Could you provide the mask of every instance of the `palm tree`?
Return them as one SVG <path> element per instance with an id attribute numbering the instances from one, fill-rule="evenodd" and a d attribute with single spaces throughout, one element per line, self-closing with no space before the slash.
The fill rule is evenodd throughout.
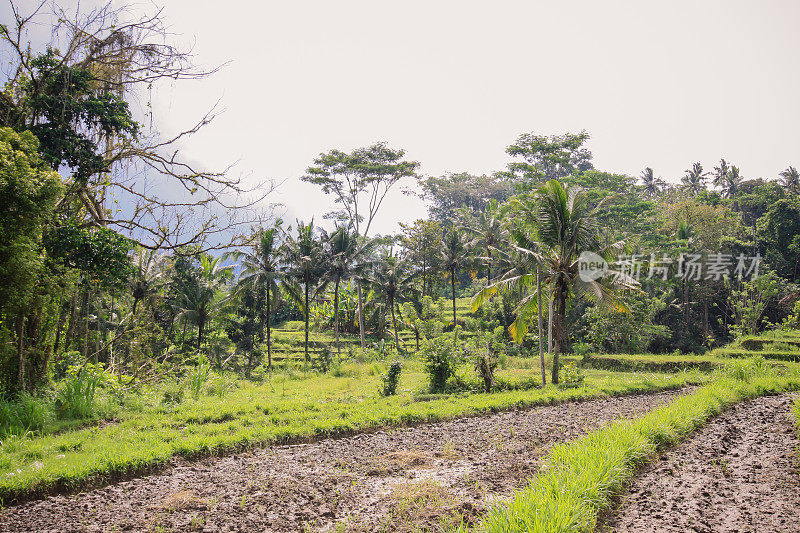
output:
<path id="1" fill-rule="evenodd" d="M 796 168 L 792 166 L 790 166 L 780 173 L 781 179 L 779 180 L 789 194 L 797 194 L 800 190 L 800 174 Z"/>
<path id="2" fill-rule="evenodd" d="M 237 284 L 237 291 L 251 291 L 256 297 L 256 304 L 259 309 L 259 341 L 264 342 L 266 332 L 266 341 L 268 352 L 268 368 L 272 370 L 271 341 L 271 303 L 273 296 L 277 297 L 278 291 L 278 280 L 283 276 L 281 261 L 284 250 L 282 220 L 278 219 L 272 227 L 259 229 L 250 239 L 251 249 L 236 251 L 230 254 L 236 261 L 241 261 L 242 269 Z"/>
<path id="3" fill-rule="evenodd" d="M 454 227 L 446 235 L 444 241 L 445 246 L 442 253 L 443 267 L 450 275 L 453 316 L 453 327 L 455 328 L 457 323 L 456 318 L 456 294 L 455 289 L 457 272 L 462 268 L 467 261 L 468 257 L 468 252 L 460 234 Z"/>
<path id="4" fill-rule="evenodd" d="M 486 208 L 476 219 L 465 225 L 459 228 L 474 238 L 466 244 L 471 249 L 480 249 L 486 252 L 487 270 L 487 282 L 492 279 L 493 269 L 492 271 L 493 263 L 492 252 L 503 240 L 504 235 L 503 220 L 496 200 L 491 200 Z"/>
<path id="5" fill-rule="evenodd" d="M 357 234 L 346 227 L 338 227 L 331 235 L 325 235 L 323 239 L 327 245 L 327 261 L 328 265 L 326 275 L 327 279 L 334 282 L 334 323 L 336 344 L 339 357 L 341 358 L 339 314 L 339 295 L 341 282 L 356 277 L 363 276 L 370 263 L 366 259 L 367 255 L 374 249 L 374 241 L 365 240 L 360 242 Z"/>
<path id="6" fill-rule="evenodd" d="M 734 165 L 730 169 L 727 175 L 727 178 L 723 186 L 723 194 L 727 197 L 735 200 L 742 182 L 742 179 L 739 168 Z"/>
<path id="7" fill-rule="evenodd" d="M 413 283 L 417 273 L 410 273 L 410 264 L 396 257 L 390 252 L 380 257 L 370 275 L 370 282 L 385 298 L 391 314 L 395 340 L 398 352 L 403 351 L 399 340 L 395 310 L 395 305 L 404 299 L 409 299 L 411 294 L 416 290 Z"/>
<path id="8" fill-rule="evenodd" d="M 652 168 L 646 167 L 642 173 L 641 177 L 645 194 L 652 197 L 657 195 L 662 190 L 666 184 L 661 178 L 656 178 Z"/>
<path id="9" fill-rule="evenodd" d="M 593 280 L 583 280 L 579 274 L 579 260 L 583 252 L 593 252 L 608 260 L 614 253 L 623 249 L 625 243 L 619 242 L 604 246 L 600 243 L 595 211 L 603 205 L 602 201 L 595 209 L 590 209 L 587 195 L 580 188 L 567 188 L 554 179 L 542 186 L 529 200 L 517 200 L 517 209 L 527 220 L 519 221 L 522 229 L 515 232 L 515 250 L 542 268 L 533 273 L 530 268 L 526 273 L 506 276 L 477 294 L 473 300 L 473 308 L 477 308 L 487 299 L 503 290 L 522 288 L 527 290 L 517 309 L 517 317 L 510 331 L 515 340 L 521 341 L 527 331 L 527 324 L 541 306 L 539 282 L 543 283 L 554 304 L 553 325 L 554 352 L 552 374 L 552 382 L 557 384 L 559 380 L 559 354 L 565 351 L 568 337 L 566 329 L 567 304 L 570 298 L 590 298 L 603 305 L 624 309 L 615 295 L 617 290 L 633 287 L 636 283 L 624 274 Z"/>
<path id="10" fill-rule="evenodd" d="M 313 293 L 314 298 L 326 286 L 322 282 L 326 267 L 323 245 L 316 237 L 313 219 L 308 225 L 298 221 L 297 237 L 286 242 L 285 261 L 287 265 L 287 278 L 295 283 L 284 283 L 284 287 L 301 309 L 304 315 L 304 329 L 305 333 L 304 352 L 304 357 L 306 365 L 310 361 L 308 349 L 309 335 L 309 317 L 310 313 L 309 300 Z"/>
<path id="11" fill-rule="evenodd" d="M 138 249 L 134 257 L 134 270 L 130 285 L 131 294 L 133 298 L 132 314 L 135 315 L 137 308 L 139 302 L 150 298 L 156 294 L 167 283 L 164 279 L 165 269 L 164 270 L 165 256 L 159 254 L 154 250 Z"/>
<path id="12" fill-rule="evenodd" d="M 703 172 L 703 168 L 700 162 L 696 162 L 691 169 L 686 169 L 686 175 L 681 179 L 685 190 L 689 191 L 692 195 L 696 195 L 707 188 L 705 182 L 707 174 Z"/>
<path id="13" fill-rule="evenodd" d="M 198 327 L 197 350 L 201 348 L 204 333 L 207 326 L 219 310 L 218 294 L 223 285 L 230 278 L 232 266 L 225 266 L 220 263 L 220 258 L 214 258 L 203 254 L 200 258 L 200 270 L 198 276 L 185 286 L 178 296 L 178 317 L 192 323 Z"/>
<path id="14" fill-rule="evenodd" d="M 714 168 L 714 172 L 713 173 L 714 177 L 713 181 L 713 185 L 720 188 L 725 189 L 728 183 L 728 179 L 731 169 L 726 160 L 724 158 L 720 160 L 720 166 Z"/>

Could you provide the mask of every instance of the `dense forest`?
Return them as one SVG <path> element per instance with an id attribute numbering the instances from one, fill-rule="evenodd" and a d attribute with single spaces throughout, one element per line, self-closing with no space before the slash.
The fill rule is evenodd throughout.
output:
<path id="1" fill-rule="evenodd" d="M 522 134 L 507 147 L 508 167 L 481 177 L 464 172 L 435 177 L 420 174 L 420 163 L 381 142 L 349 152 L 331 149 L 309 162 L 304 180 L 320 187 L 339 207 L 323 220 L 269 221 L 251 216 L 222 221 L 217 213 L 238 210 L 227 198 L 247 196 L 243 186 L 225 174 L 198 170 L 167 153 L 175 139 L 153 139 L 130 105 L 142 87 L 162 78 L 191 78 L 209 75 L 193 65 L 189 54 L 157 40 L 164 32 L 158 17 L 117 26 L 118 13 L 108 6 L 78 25 L 61 19 L 56 28 L 62 48 L 32 49 L 24 40 L 27 16 L 0 27 L 4 45 L 16 51 L 15 75 L 6 82 L 0 100 L 0 190 L 0 373 L 3 395 L 44 387 L 77 366 L 98 365 L 133 382 L 152 379 L 199 358 L 249 376 L 257 369 L 273 369 L 271 328 L 290 320 L 303 320 L 305 336 L 301 364 L 327 366 L 333 354 L 342 359 L 340 334 L 359 334 L 361 352 L 376 347 L 401 354 L 419 350 L 419 338 L 434 335 L 421 324 L 441 301 L 453 311 L 442 319 L 442 332 L 461 330 L 488 335 L 506 352 L 535 354 L 539 337 L 549 352 L 700 352 L 772 325 L 800 321 L 800 308 L 795 307 L 800 256 L 800 173 L 791 165 L 777 176 L 745 176 L 726 158 L 715 163 L 689 162 L 685 175 L 664 180 L 650 167 L 635 177 L 595 169 L 586 132 L 557 135 Z M 404 185 L 417 191 L 405 201 L 428 201 L 429 217 L 412 222 L 395 235 L 374 235 L 372 229 L 387 193 Z M 627 261 L 628 273 L 586 282 L 579 275 L 579 255 L 594 251 L 612 264 Z M 336 340 L 322 354 L 309 352 L 309 330 L 333 332 Z M 172 198 L 166 185 L 158 196 L 143 176 L 151 175 L 188 193 L 189 202 Z M 464 320 L 456 316 L 456 298 L 474 297 L 474 315 Z M 417 344 L 404 344 L 397 330 L 413 330 Z M 728 268 L 710 275 L 711 262 Z M 254 199 L 237 208 L 249 213 Z M 269 187 L 248 191 L 266 196 Z M 551 379 L 558 381 L 557 357 Z M 209 123 L 207 118 L 185 134 Z"/>

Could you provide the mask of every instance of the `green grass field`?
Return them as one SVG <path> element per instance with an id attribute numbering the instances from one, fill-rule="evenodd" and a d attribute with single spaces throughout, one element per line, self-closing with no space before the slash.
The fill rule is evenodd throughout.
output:
<path id="1" fill-rule="evenodd" d="M 40 431 L 6 436 L 0 445 L 0 497 L 5 503 L 56 490 L 70 490 L 150 471 L 175 456 L 193 457 L 225 453 L 248 447 L 300 441 L 394 425 L 405 425 L 514 408 L 598 397 L 668 389 L 711 382 L 735 361 L 720 351 L 704 356 L 620 355 L 563 356 L 563 360 L 584 366 L 585 381 L 575 388 L 539 387 L 539 359 L 504 356 L 496 375 L 504 390 L 480 394 L 479 378 L 469 362 L 462 365 L 457 375 L 468 386 L 464 392 L 447 395 L 428 395 L 428 378 L 420 361 L 410 356 L 404 363 L 397 396 L 383 397 L 377 392 L 390 360 L 350 361 L 334 365 L 328 373 L 302 370 L 294 364 L 281 365 L 260 382 L 240 380 L 232 376 L 213 376 L 203 386 L 202 394 L 196 400 L 185 393 L 186 381 L 160 383 L 115 399 L 107 395 L 103 401 L 117 404 L 104 419 L 46 424 Z M 302 357 L 303 331 L 290 321 L 276 332 L 276 346 L 285 347 L 287 358 Z M 770 353 L 773 343 L 800 338 L 792 333 L 784 337 L 769 337 L 769 342 L 750 351 L 740 344 L 732 348 L 747 354 Z M 331 333 L 311 332 L 315 343 L 331 345 Z M 799 364 L 774 359 L 773 367 L 795 372 Z M 466 314 L 468 299 L 459 300 L 459 313 Z M 358 345 L 358 338 L 352 335 L 345 339 L 349 346 Z M 410 344 L 414 336 L 405 331 Z"/>

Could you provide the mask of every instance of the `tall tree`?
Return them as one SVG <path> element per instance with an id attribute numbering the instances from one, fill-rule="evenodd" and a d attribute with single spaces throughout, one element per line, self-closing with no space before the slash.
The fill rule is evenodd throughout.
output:
<path id="1" fill-rule="evenodd" d="M 221 304 L 221 290 L 232 274 L 232 265 L 223 265 L 220 258 L 214 258 L 204 253 L 200 258 L 200 269 L 196 278 L 190 283 L 185 286 L 178 299 L 178 317 L 194 324 L 198 329 L 198 334 L 196 346 L 197 350 L 201 349 L 205 331 L 213 319 L 219 312 Z"/>
<path id="2" fill-rule="evenodd" d="M 254 293 L 259 313 L 259 334 L 261 342 L 267 341 L 268 368 L 272 370 L 271 329 L 271 303 L 278 293 L 278 282 L 283 275 L 281 262 L 284 252 L 284 235 L 282 225 L 282 220 L 278 219 L 272 226 L 258 229 L 251 237 L 249 250 L 240 250 L 230 253 L 231 257 L 242 262 L 242 269 L 237 284 L 237 290 L 245 290 Z"/>
<path id="3" fill-rule="evenodd" d="M 484 259 L 487 268 L 486 277 L 489 282 L 493 277 L 493 250 L 500 245 L 504 237 L 503 219 L 498 204 L 494 201 L 490 201 L 486 209 L 480 213 L 477 217 L 470 217 L 467 222 L 459 228 L 472 238 L 467 244 L 469 248 L 479 250 L 485 254 Z"/>
<path id="4" fill-rule="evenodd" d="M 340 226 L 330 235 L 325 235 L 324 239 L 326 243 L 327 269 L 326 276 L 334 285 L 334 318 L 335 340 L 338 354 L 341 359 L 341 353 L 339 313 L 339 304 L 340 286 L 343 281 L 347 281 L 355 277 L 363 278 L 369 265 L 368 256 L 374 247 L 374 241 L 359 239 L 359 235 L 346 226 Z"/>
<path id="5" fill-rule="evenodd" d="M 566 133 L 562 135 L 545 136 L 528 133 L 520 135 L 513 144 L 506 149 L 508 155 L 523 160 L 513 162 L 508 165 L 509 172 L 518 179 L 522 179 L 526 184 L 535 185 L 551 179 L 559 179 L 574 173 L 592 169 L 592 153 L 584 147 L 590 136 L 587 132 L 583 131 L 577 134 Z"/>
<path id="6" fill-rule="evenodd" d="M 341 206 L 341 210 L 332 214 L 335 218 L 343 219 L 354 228 L 359 236 L 367 238 L 373 222 L 389 191 L 403 178 L 415 177 L 419 162 L 405 160 L 405 150 L 389 148 L 385 143 L 379 142 L 368 147 L 360 148 L 349 154 L 335 149 L 319 155 L 301 179 L 321 187 L 324 193 L 334 195 L 335 202 Z M 362 350 L 366 346 L 363 315 L 363 294 L 359 283 L 358 288 L 358 309 L 359 325 Z"/>
<path id="7" fill-rule="evenodd" d="M 323 245 L 317 237 L 313 219 L 308 225 L 298 221 L 297 236 L 289 239 L 286 244 L 285 259 L 287 266 L 287 275 L 289 283 L 283 283 L 287 290 L 303 312 L 305 337 L 304 344 L 304 360 L 307 365 L 310 360 L 308 348 L 309 336 L 310 298 L 315 297 L 326 285 L 322 283 L 327 266 L 325 262 Z"/>
<path id="8" fill-rule="evenodd" d="M 641 180 L 642 178 L 642 184 L 644 188 L 645 195 L 652 197 L 657 196 L 660 191 L 666 186 L 665 182 L 660 178 L 655 177 L 653 169 L 647 166 L 642 173 Z"/>
<path id="9" fill-rule="evenodd" d="M 706 180 L 707 174 L 703 170 L 703 166 L 699 161 L 693 164 L 692 168 L 685 171 L 686 175 L 682 178 L 683 188 L 691 194 L 695 196 L 706 189 Z"/>
<path id="10" fill-rule="evenodd" d="M 384 297 L 389 308 L 394 332 L 395 341 L 398 352 L 402 352 L 403 348 L 400 342 L 397 325 L 395 306 L 405 299 L 410 299 L 410 295 L 415 291 L 413 280 L 416 274 L 410 271 L 408 263 L 396 257 L 390 252 L 379 258 L 370 275 L 370 282 Z"/>
<path id="11" fill-rule="evenodd" d="M 455 227 L 446 234 L 444 241 L 444 247 L 442 257 L 443 268 L 448 272 L 450 278 L 453 319 L 453 326 L 455 329 L 457 325 L 456 306 L 456 288 L 457 276 L 461 268 L 463 268 L 469 259 L 469 252 L 466 247 L 461 234 Z"/>
<path id="12" fill-rule="evenodd" d="M 714 168 L 713 177 L 713 185 L 723 189 L 727 186 L 729 174 L 731 170 L 731 168 L 727 161 L 724 158 L 720 160 L 720 165 Z"/>
<path id="13" fill-rule="evenodd" d="M 440 223 L 434 220 L 426 220 L 418 219 L 411 225 L 400 224 L 403 232 L 402 244 L 405 249 L 403 256 L 418 273 L 417 279 L 421 286 L 421 297 L 432 295 L 440 278 L 441 270 L 441 256 L 443 244 L 442 236 L 445 232 Z"/>
<path id="14" fill-rule="evenodd" d="M 790 166 L 780 173 L 780 182 L 789 194 L 797 195 L 800 190 L 800 174 L 796 168 L 792 166 Z"/>
<path id="15" fill-rule="evenodd" d="M 552 374 L 552 383 L 559 383 L 559 354 L 566 350 L 568 340 L 567 323 L 567 305 L 571 298 L 589 298 L 597 300 L 604 305 L 620 307 L 615 291 L 632 287 L 636 283 L 625 275 L 611 276 L 598 280 L 583 280 L 579 274 L 579 258 L 583 252 L 593 252 L 607 259 L 624 247 L 622 241 L 604 246 L 600 240 L 595 213 L 600 206 L 590 207 L 587 196 L 581 189 L 564 187 L 559 181 L 551 180 L 526 199 L 516 201 L 516 211 L 530 225 L 525 231 L 516 231 L 516 251 L 531 258 L 532 264 L 541 264 L 545 284 L 553 302 L 553 332 L 554 352 Z M 510 331 L 516 340 L 521 340 L 527 331 L 529 321 L 538 310 L 539 301 L 537 272 L 529 271 L 522 274 L 507 276 L 478 293 L 473 300 L 473 308 L 478 307 L 487 299 L 501 291 L 522 286 L 527 291 L 517 309 L 517 319 Z"/>

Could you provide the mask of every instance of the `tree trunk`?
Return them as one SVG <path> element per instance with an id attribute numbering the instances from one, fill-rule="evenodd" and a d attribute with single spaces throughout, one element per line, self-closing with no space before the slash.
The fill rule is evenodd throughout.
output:
<path id="1" fill-rule="evenodd" d="M 358 291 L 358 318 L 359 324 L 360 340 L 362 352 L 366 349 L 365 337 L 365 330 L 364 323 L 363 304 L 362 289 L 360 283 L 356 282 Z"/>
<path id="2" fill-rule="evenodd" d="M 567 294 L 563 279 L 558 279 L 556 285 L 554 319 L 553 330 L 554 346 L 552 376 L 552 383 L 559 384 L 559 354 L 564 353 L 566 346 L 565 330 L 566 314 L 566 300 Z"/>
<path id="3" fill-rule="evenodd" d="M 547 345 L 547 351 L 548 355 L 552 355 L 553 351 L 553 299 L 551 294 L 549 299 L 548 306 L 548 322 Z"/>
<path id="4" fill-rule="evenodd" d="M 24 343 L 24 322 L 25 318 L 23 312 L 18 312 L 16 327 L 18 360 L 18 377 L 17 384 L 20 391 L 25 390 L 25 366 Z"/>
<path id="5" fill-rule="evenodd" d="M 202 319 L 198 321 L 198 333 L 197 348 L 198 352 L 201 349 L 203 333 L 204 333 L 205 323 L 205 319 Z"/>
<path id="6" fill-rule="evenodd" d="M 391 313 L 396 344 L 396 348 L 399 354 L 402 352 L 400 344 L 395 313 L 393 300 L 390 300 Z"/>
<path id="7" fill-rule="evenodd" d="M 53 345 L 52 352 L 57 355 L 59 353 L 60 343 L 61 338 L 64 325 L 66 321 L 67 315 L 67 310 L 65 306 L 65 302 L 62 301 L 59 307 L 59 316 L 57 324 L 56 331 L 55 339 Z"/>
<path id="8" fill-rule="evenodd" d="M 339 292 L 340 278 L 338 275 L 335 282 L 334 299 L 334 311 L 335 333 L 335 339 L 337 350 L 339 362 L 341 362 L 341 348 L 340 341 L 339 318 Z"/>
<path id="9" fill-rule="evenodd" d="M 453 318 L 453 327 L 454 349 L 457 344 L 456 324 L 457 326 L 456 309 L 455 282 L 455 267 L 451 267 L 451 286 L 452 296 Z"/>
<path id="10" fill-rule="evenodd" d="M 270 293 L 270 288 L 268 284 L 267 288 L 266 311 L 266 339 L 268 351 L 268 369 L 272 370 L 271 343 L 271 317 L 270 302 L 271 298 Z"/>
<path id="11" fill-rule="evenodd" d="M 64 353 L 70 350 L 76 326 L 77 314 L 77 299 L 78 291 L 76 290 L 72 294 L 70 313 L 64 345 Z"/>
<path id="12" fill-rule="evenodd" d="M 309 283 L 306 281 L 304 290 L 305 300 L 305 333 L 304 354 L 306 366 L 310 360 L 308 350 L 309 334 L 309 317 L 310 313 L 309 304 Z"/>
<path id="13" fill-rule="evenodd" d="M 541 265 L 537 265 L 537 283 L 538 301 L 537 305 L 538 317 L 538 343 L 540 360 L 542 384 L 543 388 L 546 384 L 546 376 L 545 361 L 543 349 L 543 327 L 542 304 L 542 294 L 541 271 Z"/>

